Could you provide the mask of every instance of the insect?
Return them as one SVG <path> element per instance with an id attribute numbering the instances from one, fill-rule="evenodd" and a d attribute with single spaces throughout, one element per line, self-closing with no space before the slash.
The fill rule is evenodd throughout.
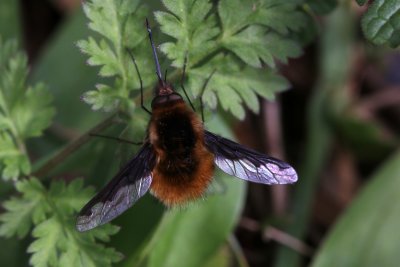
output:
<path id="1" fill-rule="evenodd" d="M 142 146 L 137 153 L 115 176 L 106 186 L 83 207 L 78 216 L 76 226 L 78 231 L 86 231 L 110 221 L 132 206 L 136 201 L 149 191 L 167 206 L 179 205 L 200 198 L 205 192 L 212 180 L 215 167 L 216 166 L 226 173 L 247 181 L 264 184 L 282 184 L 293 183 L 297 181 L 296 171 L 288 164 L 275 158 L 269 157 L 204 129 L 203 123 L 194 111 L 184 101 L 181 95 L 177 93 L 167 81 L 162 79 L 160 67 L 149 24 L 146 18 L 147 29 L 156 67 L 158 82 L 155 88 L 155 96 L 151 103 L 152 111 L 147 110 L 143 104 L 143 92 L 141 96 L 142 107 L 152 115 L 148 125 L 147 136 Z M 133 58 L 137 72 L 136 63 Z"/>

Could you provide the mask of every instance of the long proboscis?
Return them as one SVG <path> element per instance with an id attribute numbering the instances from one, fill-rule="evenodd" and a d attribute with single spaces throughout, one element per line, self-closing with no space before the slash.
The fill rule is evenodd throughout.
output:
<path id="1" fill-rule="evenodd" d="M 152 32 L 149 23 L 148 19 L 146 17 L 146 25 L 149 37 L 150 43 L 152 48 L 153 56 L 155 61 L 156 69 L 156 73 L 158 77 L 159 81 L 162 81 L 162 75 L 158 58 L 156 50 L 152 37 Z"/>

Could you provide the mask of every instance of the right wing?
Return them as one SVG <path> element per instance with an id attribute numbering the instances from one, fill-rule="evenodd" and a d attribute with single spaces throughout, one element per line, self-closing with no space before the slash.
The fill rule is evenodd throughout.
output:
<path id="1" fill-rule="evenodd" d="M 265 155 L 230 140 L 217 135 L 208 131 L 205 131 L 205 143 L 209 151 L 213 153 L 215 158 L 215 163 L 220 169 L 226 173 L 247 181 L 264 184 L 288 184 L 296 182 L 298 178 L 296 171 L 287 163 L 277 159 Z"/>
<path id="2" fill-rule="evenodd" d="M 152 180 L 152 171 L 155 165 L 155 156 L 154 151 L 150 143 L 146 142 L 141 148 L 134 158 L 129 161 L 107 185 L 82 208 L 77 218 L 76 226 L 77 230 L 81 232 L 86 231 L 108 222 L 118 216 L 130 207 L 149 190 Z"/>

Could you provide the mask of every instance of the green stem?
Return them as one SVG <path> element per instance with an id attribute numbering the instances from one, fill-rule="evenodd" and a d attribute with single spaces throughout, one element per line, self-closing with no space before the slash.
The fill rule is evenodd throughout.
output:
<path id="1" fill-rule="evenodd" d="M 32 173 L 33 176 L 38 177 L 43 177 L 47 175 L 53 168 L 57 166 L 62 162 L 69 156 L 77 150 L 83 145 L 90 140 L 91 137 L 90 134 L 99 132 L 104 129 L 110 126 L 116 114 L 114 114 L 109 117 L 95 126 L 75 140 L 66 145 L 66 146 L 53 157 L 44 164 L 37 170 Z"/>
<path id="2" fill-rule="evenodd" d="M 249 265 L 244 254 L 240 245 L 238 241 L 234 235 L 232 234 L 230 234 L 228 238 L 228 243 L 230 248 L 236 259 L 237 263 L 239 267 L 249 267 Z"/>

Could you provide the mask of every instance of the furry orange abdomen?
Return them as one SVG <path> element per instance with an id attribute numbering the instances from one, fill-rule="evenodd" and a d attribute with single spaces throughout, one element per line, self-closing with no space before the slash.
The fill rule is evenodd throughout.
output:
<path id="1" fill-rule="evenodd" d="M 151 186 L 151 192 L 167 206 L 174 206 L 184 204 L 186 203 L 202 197 L 207 189 L 212 179 L 214 167 L 213 155 L 207 151 L 201 151 L 205 148 L 198 148 L 196 154 L 201 157 L 196 170 L 189 173 L 178 174 L 173 176 L 167 175 L 158 167 L 153 170 L 153 180 Z"/>

